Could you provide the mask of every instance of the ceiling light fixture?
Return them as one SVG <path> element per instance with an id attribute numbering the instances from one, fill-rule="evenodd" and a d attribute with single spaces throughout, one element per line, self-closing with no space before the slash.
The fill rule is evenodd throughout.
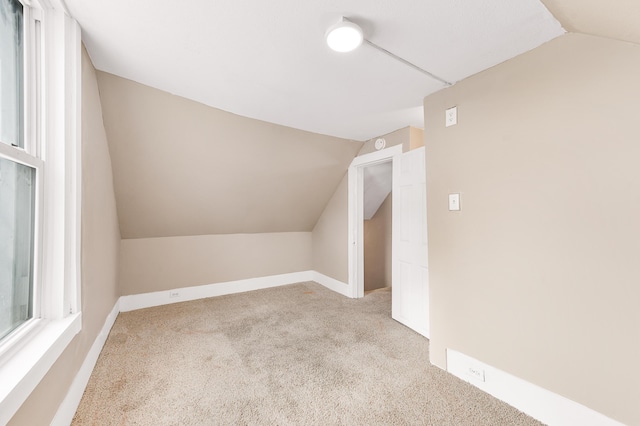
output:
<path id="1" fill-rule="evenodd" d="M 343 53 L 352 51 L 359 47 L 363 41 L 363 31 L 358 25 L 342 17 L 342 19 L 327 30 L 326 35 L 326 42 L 332 50 Z"/>
<path id="2" fill-rule="evenodd" d="M 327 44 L 332 50 L 343 53 L 352 51 L 359 47 L 364 42 L 377 50 L 434 79 L 448 86 L 453 84 L 412 63 L 377 45 L 364 37 L 361 27 L 343 16 L 340 21 L 330 27 L 327 31 L 325 36 Z"/>

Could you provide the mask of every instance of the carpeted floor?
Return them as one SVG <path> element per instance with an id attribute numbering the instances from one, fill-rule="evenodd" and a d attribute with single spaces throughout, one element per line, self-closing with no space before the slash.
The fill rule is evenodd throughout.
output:
<path id="1" fill-rule="evenodd" d="M 120 314 L 104 347 L 73 421 L 74 425 L 426 425 L 536 425 L 540 423 L 428 363 L 428 340 L 390 318 L 390 291 L 375 291 L 360 299 L 349 299 L 328 290 L 315 282 L 287 286 L 152 308 Z"/>

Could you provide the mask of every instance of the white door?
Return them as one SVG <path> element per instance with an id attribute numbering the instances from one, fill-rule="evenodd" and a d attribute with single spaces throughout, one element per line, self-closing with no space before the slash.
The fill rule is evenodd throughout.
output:
<path id="1" fill-rule="evenodd" d="M 427 236 L 425 147 L 402 154 L 399 160 L 394 164 L 393 177 L 392 257 L 392 318 L 429 338 L 429 298 Z"/>

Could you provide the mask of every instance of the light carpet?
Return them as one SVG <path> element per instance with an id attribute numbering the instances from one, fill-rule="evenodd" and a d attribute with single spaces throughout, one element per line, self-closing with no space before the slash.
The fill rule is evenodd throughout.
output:
<path id="1" fill-rule="evenodd" d="M 348 299 L 315 283 L 309 282 L 122 313 L 118 317 L 97 363 L 73 421 L 73 425 L 489 425 L 540 425 L 534 419 L 430 364 L 428 340 L 390 318 L 391 291 L 375 291 L 360 299 Z"/>

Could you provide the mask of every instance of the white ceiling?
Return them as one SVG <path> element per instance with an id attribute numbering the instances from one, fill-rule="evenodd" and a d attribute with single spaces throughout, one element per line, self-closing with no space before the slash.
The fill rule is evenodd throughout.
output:
<path id="1" fill-rule="evenodd" d="M 236 114 L 313 132 L 357 140 L 365 140 L 407 126 L 423 127 L 422 104 L 424 96 L 442 89 L 444 85 L 366 45 L 351 53 L 333 53 L 324 42 L 325 30 L 343 15 L 362 26 L 368 40 L 448 81 L 455 82 L 516 56 L 564 33 L 562 27 L 539 0 L 423 0 L 393 1 L 371 0 L 214 0 L 184 0 L 179 2 L 166 0 L 66 0 L 70 14 L 82 25 L 84 42 L 97 69 L 129 79 Z"/>

